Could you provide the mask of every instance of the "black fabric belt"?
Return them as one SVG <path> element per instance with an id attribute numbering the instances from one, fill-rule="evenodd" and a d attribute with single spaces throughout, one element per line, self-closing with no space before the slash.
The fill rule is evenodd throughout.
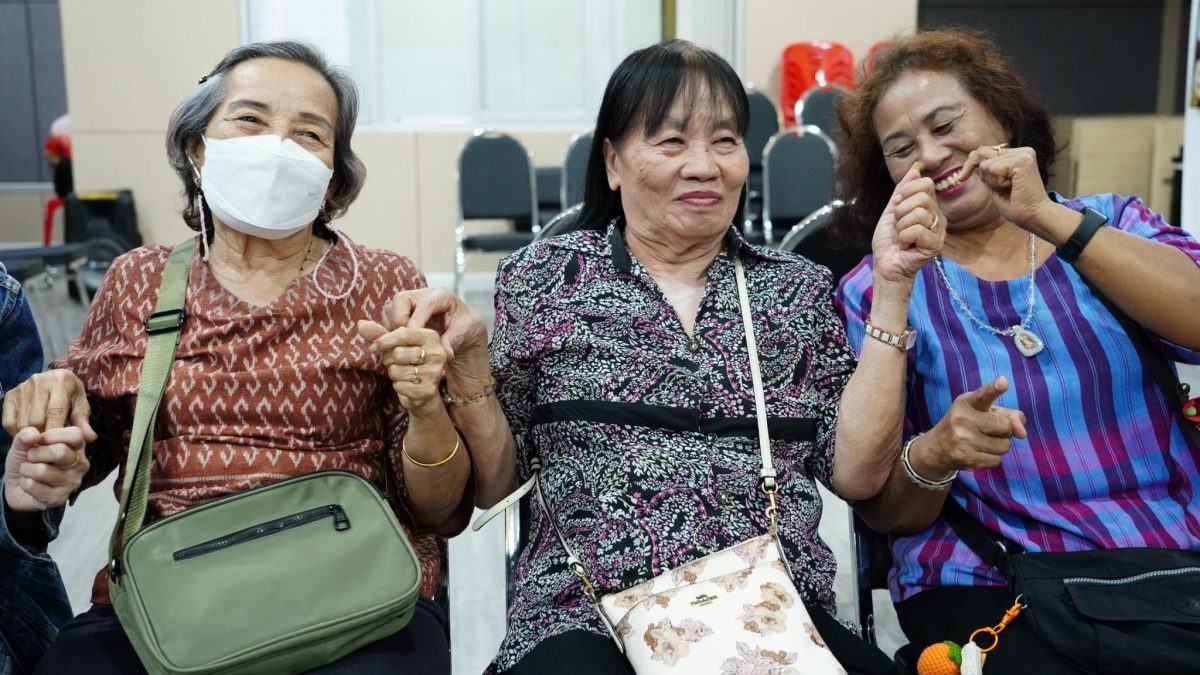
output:
<path id="1" fill-rule="evenodd" d="M 755 417 L 718 418 L 704 419 L 698 409 L 633 403 L 587 400 L 571 400 L 536 406 L 532 413 L 531 426 L 561 422 L 585 422 L 643 427 L 678 432 L 692 432 L 723 437 L 738 437 L 757 438 L 757 421 Z M 788 417 L 768 417 L 768 430 L 772 439 L 799 442 L 814 441 L 816 436 L 816 420 L 810 418 Z"/>

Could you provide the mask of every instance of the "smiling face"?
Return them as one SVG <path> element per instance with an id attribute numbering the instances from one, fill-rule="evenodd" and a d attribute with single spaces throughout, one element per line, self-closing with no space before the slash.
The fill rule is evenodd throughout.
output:
<path id="1" fill-rule="evenodd" d="M 714 106 L 712 97 L 702 94 L 691 98 L 696 103 L 689 107 L 681 100 L 676 101 L 659 129 L 649 133 L 639 124 L 615 145 L 606 138 L 604 148 L 609 189 L 620 189 L 621 203 L 628 226 L 647 238 L 677 245 L 704 244 L 723 237 L 736 213 L 749 168 L 748 156 L 732 111 L 726 106 Z"/>
<path id="2" fill-rule="evenodd" d="M 969 153 L 985 145 L 996 145 L 1007 142 L 1009 134 L 1000 123 L 981 103 L 966 92 L 956 78 L 945 72 L 911 71 L 899 77 L 880 99 L 873 113 L 874 130 L 880 142 L 888 172 L 894 181 L 899 181 L 916 160 L 921 160 L 921 174 L 934 180 L 939 204 L 951 229 L 969 229 L 995 222 L 999 214 L 992 202 L 990 190 L 975 173 L 964 182 L 957 181 Z"/>
<path id="3" fill-rule="evenodd" d="M 262 134 L 273 134 L 293 141 L 332 168 L 335 140 L 334 126 L 337 119 L 337 101 L 335 91 L 320 73 L 301 63 L 277 58 L 257 58 L 240 63 L 225 74 L 225 97 L 206 127 L 205 137 L 221 139 Z M 197 169 L 203 165 L 203 143 L 197 143 L 191 153 Z"/>

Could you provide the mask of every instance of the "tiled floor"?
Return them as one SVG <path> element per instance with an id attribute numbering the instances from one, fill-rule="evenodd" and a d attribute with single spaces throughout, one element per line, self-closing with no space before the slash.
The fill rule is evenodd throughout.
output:
<path id="1" fill-rule="evenodd" d="M 504 626 L 503 524 L 499 517 L 476 534 L 470 530 L 450 541 L 450 591 L 455 675 L 477 675 L 487 665 L 503 636 Z M 112 489 L 115 473 L 103 484 L 82 494 L 76 504 L 68 509 L 61 536 L 50 549 L 60 565 L 74 606 L 78 612 L 86 608 L 94 574 L 105 564 L 105 552 L 116 507 Z M 29 284 L 29 294 L 49 355 L 61 354 L 82 324 L 84 308 L 66 299 L 64 281 L 58 278 L 47 285 L 35 280 Z M 828 498 L 821 533 L 842 562 L 850 560 L 848 514 L 845 505 L 836 499 Z M 883 647 L 890 652 L 898 644 L 899 632 L 885 594 L 875 604 L 886 612 L 877 621 Z M 856 618 L 849 565 L 842 564 L 838 576 L 839 611 L 843 616 Z M 488 320 L 493 315 L 490 288 L 468 294 L 468 301 Z"/>

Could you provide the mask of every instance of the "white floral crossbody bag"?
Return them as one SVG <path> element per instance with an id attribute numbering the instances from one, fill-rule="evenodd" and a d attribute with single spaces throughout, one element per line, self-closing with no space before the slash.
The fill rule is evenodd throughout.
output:
<path id="1" fill-rule="evenodd" d="M 715 673 L 787 673 L 797 675 L 842 675 L 846 673 L 820 636 L 795 586 L 778 537 L 775 471 L 771 454 L 763 387 L 744 271 L 737 258 L 735 272 L 754 389 L 761 460 L 761 481 L 769 532 L 678 567 L 645 582 L 611 594 L 598 595 L 588 573 L 553 520 L 538 479 L 538 472 L 521 488 L 476 520 L 476 528 L 533 489 L 566 554 L 568 565 L 581 582 L 583 593 L 596 610 L 603 624 L 639 675 Z"/>

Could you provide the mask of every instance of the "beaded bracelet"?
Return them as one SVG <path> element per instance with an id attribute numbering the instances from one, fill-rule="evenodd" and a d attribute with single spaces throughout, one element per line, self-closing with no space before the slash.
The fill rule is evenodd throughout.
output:
<path id="1" fill-rule="evenodd" d="M 480 402 L 493 394 L 497 380 L 493 377 L 483 390 L 467 397 L 457 397 L 450 394 L 447 388 L 446 381 L 442 380 L 440 387 L 440 391 L 443 403 L 451 406 L 460 407 Z"/>
<path id="2" fill-rule="evenodd" d="M 913 467 L 910 460 L 910 450 L 915 441 L 923 435 L 923 433 L 919 433 L 904 444 L 901 453 L 901 462 L 907 476 L 913 483 L 922 488 L 932 490 L 944 490 L 952 483 L 959 473 L 957 469 L 953 471 L 946 478 L 939 480 L 930 480 L 920 475 Z"/>

